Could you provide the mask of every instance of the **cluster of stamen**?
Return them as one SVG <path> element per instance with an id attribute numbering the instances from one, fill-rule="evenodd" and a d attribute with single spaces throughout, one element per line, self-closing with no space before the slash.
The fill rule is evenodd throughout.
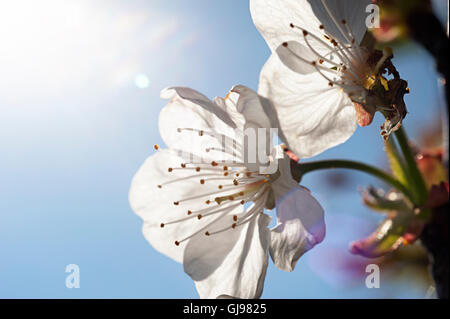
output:
<path id="1" fill-rule="evenodd" d="M 322 0 L 322 4 L 338 31 L 337 37 L 333 37 L 324 25 L 319 25 L 317 30 L 308 30 L 290 22 L 291 29 L 299 30 L 306 45 L 315 57 L 312 61 L 298 54 L 290 47 L 288 41 L 282 44 L 293 56 L 310 65 L 328 82 L 328 87 L 337 87 L 347 94 L 356 107 L 358 122 L 362 127 L 370 124 L 376 110 L 381 112 L 386 116 L 386 121 L 381 127 L 381 134 L 384 139 L 388 139 L 389 135 L 400 127 L 403 119 L 407 113 L 403 99 L 403 95 L 408 93 L 407 82 L 401 79 L 391 60 L 393 51 L 387 47 L 383 51 L 372 50 L 362 47 L 358 44 L 352 31 L 345 19 L 339 21 L 327 6 L 326 1 Z M 382 75 L 386 73 L 394 78 L 389 80 Z"/>
<path id="2" fill-rule="evenodd" d="M 351 97 L 357 97 L 358 100 L 364 100 L 366 92 L 364 85 L 367 80 L 367 77 L 371 75 L 371 71 L 368 67 L 366 62 L 368 54 L 367 50 L 361 47 L 357 44 L 353 33 L 345 19 L 339 21 L 329 9 L 325 1 L 322 1 L 324 7 L 339 32 L 340 40 L 332 36 L 327 30 L 324 25 L 319 25 L 317 31 L 313 32 L 291 22 L 289 27 L 300 31 L 305 43 L 316 58 L 312 61 L 305 58 L 290 50 L 295 57 L 313 66 L 316 70 L 328 83 L 330 87 L 336 86 L 342 89 Z M 289 49 L 289 45 L 286 41 L 283 46 Z"/>
<path id="3" fill-rule="evenodd" d="M 218 188 L 215 190 L 210 187 L 206 187 L 205 191 L 188 198 L 174 198 L 173 205 L 179 207 L 185 207 L 186 215 L 178 219 L 161 222 L 159 227 L 164 228 L 170 225 L 180 223 L 197 223 L 205 220 L 206 226 L 194 225 L 195 230 L 188 236 L 174 242 L 177 246 L 201 232 L 206 236 L 211 236 L 244 225 L 254 219 L 263 210 L 268 194 L 270 182 L 266 175 L 250 171 L 244 164 L 233 161 L 227 161 L 222 159 L 212 161 L 208 163 L 182 163 L 177 167 L 167 167 L 167 173 L 174 174 L 174 178 L 156 186 L 164 192 L 167 185 L 195 180 L 199 180 L 199 187 L 214 185 Z M 226 219 L 240 205 L 243 212 L 238 215 L 231 215 L 230 225 L 221 229 L 210 231 L 218 221 Z M 207 131 L 188 128 L 178 128 L 177 132 L 198 132 L 200 137 L 210 135 Z M 202 207 L 195 209 L 191 207 L 195 201 L 197 208 L 199 203 L 204 203 Z M 251 206 L 246 208 L 244 204 L 253 202 Z M 177 176 L 177 172 L 183 172 L 182 177 Z M 240 146 L 235 140 L 233 145 Z M 155 146 L 155 151 L 160 148 Z M 211 146 L 207 151 L 213 149 Z"/>

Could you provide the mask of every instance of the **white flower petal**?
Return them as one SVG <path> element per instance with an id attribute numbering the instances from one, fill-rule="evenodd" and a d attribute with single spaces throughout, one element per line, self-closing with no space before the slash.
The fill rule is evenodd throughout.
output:
<path id="1" fill-rule="evenodd" d="M 268 0 L 250 0 L 250 9 L 253 21 L 255 25 L 262 35 L 272 50 L 276 50 L 279 45 L 284 42 L 293 40 L 298 41 L 300 37 L 300 32 L 289 27 L 291 23 L 302 23 L 304 28 L 311 26 L 318 27 L 320 23 L 313 13 L 311 6 L 305 1 L 289 0 L 291 1 L 281 0 L 276 1 Z"/>
<path id="2" fill-rule="evenodd" d="M 329 87 L 327 82 L 318 72 L 305 75 L 295 73 L 283 64 L 276 54 L 272 55 L 263 67 L 260 78 L 259 94 L 271 100 L 277 111 L 281 130 L 293 152 L 301 158 L 311 157 L 346 141 L 356 130 L 357 122 L 355 111 L 353 104 L 346 94 L 336 87 Z"/>
<path id="3" fill-rule="evenodd" d="M 218 191 L 218 184 L 224 181 L 210 181 L 206 179 L 205 185 L 200 184 L 200 178 L 207 172 L 184 169 L 177 169 L 184 161 L 169 150 L 161 150 L 149 157 L 137 172 L 132 181 L 129 194 L 129 201 L 134 212 L 144 219 L 143 233 L 152 246 L 162 253 L 177 261 L 182 262 L 186 242 L 176 246 L 174 241 L 179 241 L 199 231 L 209 223 L 223 214 L 228 214 L 232 215 L 242 211 L 242 207 L 237 206 L 234 210 L 230 208 L 210 216 L 204 217 L 199 220 L 195 211 L 209 207 L 221 208 L 214 202 L 214 195 L 207 197 L 202 196 L 195 200 L 181 202 L 180 200 Z M 189 210 L 193 212 L 190 219 L 173 224 L 169 222 L 190 217 L 186 214 Z M 167 184 L 163 184 L 180 178 L 186 178 L 178 182 Z M 212 203 L 208 205 L 204 202 L 206 198 L 210 198 Z M 173 168 L 173 172 L 168 172 L 168 167 Z M 205 238 L 203 230 L 199 235 Z M 180 201 L 178 205 L 174 205 L 175 201 Z M 196 176 L 193 178 L 185 179 L 189 176 Z M 162 229 L 161 223 L 166 224 Z M 157 185 L 164 185 L 160 189 Z"/>
<path id="4" fill-rule="evenodd" d="M 242 85 L 234 86 L 225 99 L 216 97 L 212 103 L 205 96 L 191 89 L 178 87 L 164 90 L 160 95 L 165 98 L 171 98 L 170 102 L 164 107 L 160 114 L 159 121 L 160 132 L 163 139 L 170 148 L 182 151 L 186 156 L 193 155 L 207 161 L 231 160 L 230 154 L 213 152 L 209 153 L 206 149 L 223 149 L 224 146 L 228 148 L 232 146 L 232 138 L 242 145 L 243 141 L 243 133 L 246 128 L 271 128 L 271 122 L 263 107 L 262 102 L 256 92 Z M 237 157 L 242 156 L 242 152 L 238 152 Z M 230 138 L 225 142 L 223 136 Z M 200 131 L 202 132 L 199 138 Z"/>
<path id="5" fill-rule="evenodd" d="M 183 87 L 174 87 L 165 89 L 161 92 L 160 97 L 166 99 L 171 99 L 177 97 L 190 102 L 201 107 L 205 110 L 213 114 L 224 122 L 224 123 L 233 128 L 237 127 L 236 126 L 227 113 L 227 112 L 219 107 L 205 96 L 199 92 L 189 88 Z M 202 116 L 206 114 L 205 112 L 201 112 Z M 215 122 L 210 122 L 207 124 L 212 124 Z M 208 119 L 205 120 L 208 122 Z"/>
<path id="6" fill-rule="evenodd" d="M 310 61 L 311 62 L 317 60 L 317 56 L 314 55 L 309 48 L 308 48 L 296 41 L 286 41 L 287 46 L 281 45 L 276 49 L 279 59 L 290 69 L 295 72 L 303 74 L 309 74 L 307 73 L 317 72 L 316 68 L 310 63 L 305 62 Z"/>
<path id="7" fill-rule="evenodd" d="M 341 42 L 344 41 L 348 43 L 320 0 L 280 0 L 276 1 L 268 0 L 250 0 L 250 8 L 252 17 L 256 26 L 263 36 L 271 49 L 275 51 L 282 42 L 295 41 L 303 42 L 304 40 L 301 32 L 297 29 L 289 27 L 291 23 L 316 34 L 321 35 L 320 25 L 324 25 L 327 32 L 332 36 Z M 368 14 L 365 11 L 366 7 L 370 2 L 370 0 L 326 0 L 325 2 L 338 23 L 345 19 L 352 32 L 357 42 L 360 43 L 366 31 L 365 19 Z M 346 28 L 341 24 L 342 32 L 347 32 Z M 324 48 L 316 48 L 320 51 Z"/>
<path id="8" fill-rule="evenodd" d="M 276 129 L 271 128 L 278 128 L 276 112 L 270 102 L 260 96 L 253 90 L 241 85 L 236 85 L 230 91 L 226 98 L 221 98 L 217 97 L 214 102 L 222 108 L 226 109 L 228 113 L 240 130 L 236 132 L 235 139 L 245 146 L 242 159 L 246 166 L 251 171 L 258 171 L 261 165 L 267 165 L 272 148 L 272 141 L 273 135 L 277 133 Z"/>
<path id="9" fill-rule="evenodd" d="M 245 125 L 245 119 L 243 114 L 239 112 L 236 108 L 236 102 L 239 98 L 239 94 L 230 91 L 227 98 L 226 99 L 221 97 L 215 97 L 214 102 L 221 108 L 225 110 L 229 115 L 238 128 L 242 129 Z"/>
<path id="10" fill-rule="evenodd" d="M 225 295 L 221 295 L 216 298 L 217 299 L 239 299 L 241 298 L 232 297 L 234 296 Z"/>
<path id="11" fill-rule="evenodd" d="M 276 266 L 285 271 L 292 271 L 300 257 L 306 252 L 322 241 L 325 235 L 324 211 L 318 202 L 310 195 L 308 191 L 299 186 L 292 187 L 290 191 L 286 192 L 285 186 L 274 185 L 273 188 L 277 202 L 277 226 L 272 229 L 271 234 L 270 254 Z"/>
<path id="12" fill-rule="evenodd" d="M 326 5 L 335 18 L 334 22 L 320 0 L 307 0 L 311 6 L 314 13 L 317 18 L 324 26 L 327 31 L 334 37 L 340 41 L 345 42 L 345 39 L 341 32 L 347 32 L 347 28 L 341 24 L 341 28 L 337 28 L 335 21 L 340 24 L 344 19 L 353 34 L 357 43 L 361 42 L 367 30 L 366 19 L 369 13 L 366 13 L 366 7 L 373 2 L 370 0 L 325 0 Z"/>
<path id="13" fill-rule="evenodd" d="M 223 143 L 222 135 L 233 138 L 235 134 L 234 129 L 236 126 L 224 109 L 209 100 L 199 93 L 193 90 L 185 88 L 176 88 L 172 89 L 167 89 L 162 92 L 161 96 L 165 98 L 171 98 L 170 102 L 161 110 L 159 117 L 159 128 L 161 136 L 164 141 L 169 148 L 186 153 L 182 156 L 188 157 L 192 154 L 197 157 L 194 161 L 199 163 L 200 159 L 207 161 L 226 159 L 225 154 L 214 152 L 210 153 L 205 150 L 212 148 L 222 149 Z M 202 134 L 201 131 L 208 132 L 208 134 Z M 222 120 L 227 118 L 226 123 Z M 228 122 L 233 123 L 231 127 Z"/>
<path id="14" fill-rule="evenodd" d="M 367 30 L 366 19 L 369 14 L 366 11 L 367 6 L 372 3 L 372 0 L 325 0 L 325 2 L 339 24 L 343 20 L 345 20 L 355 39 L 356 43 L 361 43 L 362 40 Z M 330 16 L 321 2 L 317 0 L 308 0 L 318 20 L 321 21 L 327 31 L 333 36 L 341 41 L 344 41 L 341 30 L 336 27 L 336 23 L 330 18 Z M 341 26 L 345 32 L 347 28 Z"/>
<path id="15" fill-rule="evenodd" d="M 186 248 L 183 262 L 185 271 L 195 282 L 198 291 L 201 298 L 215 298 L 226 295 L 236 298 L 258 298 L 262 293 L 265 275 L 268 262 L 268 250 L 270 239 L 270 232 L 267 227 L 270 221 L 270 217 L 264 214 L 258 214 L 258 216 L 250 222 L 225 232 L 209 236 L 205 238 L 198 237 L 191 239 Z"/>
<path id="16" fill-rule="evenodd" d="M 271 123 L 267 115 L 264 110 L 259 97 L 257 93 L 253 90 L 241 85 L 237 85 L 232 88 L 230 92 L 237 93 L 238 97 L 236 103 L 236 107 L 237 111 L 243 114 L 245 119 L 245 127 L 264 128 L 270 128 Z"/>

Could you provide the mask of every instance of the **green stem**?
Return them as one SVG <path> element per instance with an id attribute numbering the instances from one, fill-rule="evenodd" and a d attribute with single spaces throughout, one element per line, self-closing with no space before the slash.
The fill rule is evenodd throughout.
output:
<path id="1" fill-rule="evenodd" d="M 294 178 L 299 181 L 305 174 L 313 171 L 327 169 L 349 169 L 361 171 L 374 176 L 384 181 L 403 193 L 409 198 L 412 199 L 412 195 L 409 190 L 403 184 L 393 177 L 387 173 L 379 169 L 369 165 L 362 163 L 354 161 L 346 160 L 324 160 L 320 161 L 301 163 L 296 163 L 291 166 L 292 173 Z"/>
<path id="2" fill-rule="evenodd" d="M 414 201 L 417 205 L 421 206 L 425 204 L 428 196 L 428 190 L 422 175 L 417 166 L 416 161 L 409 145 L 407 136 L 402 126 L 394 133 L 404 157 L 411 181 L 412 190 L 415 196 L 415 200 Z"/>

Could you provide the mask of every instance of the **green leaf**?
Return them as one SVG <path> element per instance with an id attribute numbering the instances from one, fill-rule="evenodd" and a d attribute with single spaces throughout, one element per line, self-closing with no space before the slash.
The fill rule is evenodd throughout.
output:
<path id="1" fill-rule="evenodd" d="M 387 193 L 381 189 L 377 189 L 373 187 L 369 187 L 362 190 L 362 195 L 363 203 L 375 211 L 384 213 L 388 212 L 397 211 L 404 211 L 413 210 L 409 200 L 401 193 L 397 191 L 391 191 Z"/>
<path id="2" fill-rule="evenodd" d="M 405 162 L 401 159 L 395 143 L 392 138 L 385 142 L 385 150 L 390 166 L 392 174 L 394 175 L 396 179 L 406 186 L 408 185 L 408 171 Z"/>
<path id="3" fill-rule="evenodd" d="M 419 170 L 416 161 L 412 151 L 407 137 L 403 127 L 401 127 L 396 131 L 394 133 L 399 146 L 402 151 L 403 157 L 405 161 L 405 165 L 404 166 L 408 173 L 407 174 L 408 180 L 407 184 L 409 188 L 408 190 L 412 193 L 414 197 L 413 199 L 415 205 L 420 206 L 425 205 L 428 197 L 428 190 L 421 172 Z"/>

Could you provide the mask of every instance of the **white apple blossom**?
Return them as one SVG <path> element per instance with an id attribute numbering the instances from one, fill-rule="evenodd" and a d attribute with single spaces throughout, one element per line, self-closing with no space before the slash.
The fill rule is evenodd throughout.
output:
<path id="1" fill-rule="evenodd" d="M 291 149 L 301 158 L 311 157 L 345 141 L 355 132 L 357 122 L 362 126 L 369 125 L 373 118 L 374 112 L 383 108 L 385 101 L 381 101 L 373 93 L 375 84 L 389 91 L 387 80 L 381 76 L 392 52 L 370 51 L 360 45 L 367 28 L 365 24 L 367 17 L 366 8 L 371 0 L 249 0 L 253 21 L 270 47 L 273 53 L 262 69 L 258 94 L 272 100 L 278 114 L 280 126 Z M 389 123 L 385 124 L 383 135 L 388 135 L 404 117 L 403 110 L 397 111 Z M 405 81 L 397 83 L 403 87 Z"/>
<path id="2" fill-rule="evenodd" d="M 269 253 L 277 267 L 290 272 L 302 254 L 323 240 L 325 233 L 323 210 L 318 202 L 291 177 L 289 157 L 278 160 L 278 169 L 272 174 L 261 173 L 260 169 L 264 164 L 244 161 L 245 145 L 242 135 L 235 133 L 246 128 L 267 128 L 270 122 L 263 109 L 262 100 L 254 91 L 243 86 L 235 86 L 225 98 L 216 98 L 213 102 L 193 89 L 177 87 L 164 90 L 160 96 L 171 100 L 161 111 L 159 121 L 160 133 L 169 149 L 160 149 L 146 160 L 133 179 L 130 190 L 129 198 L 132 209 L 144 220 L 143 233 L 152 246 L 162 253 L 183 264 L 185 272 L 193 279 L 201 298 L 216 298 L 223 295 L 241 298 L 258 298 L 262 292 Z M 275 202 L 277 209 L 277 225 L 269 231 L 270 217 L 263 213 L 265 207 L 273 208 Z M 232 148 L 223 148 L 223 141 L 229 141 Z"/>

